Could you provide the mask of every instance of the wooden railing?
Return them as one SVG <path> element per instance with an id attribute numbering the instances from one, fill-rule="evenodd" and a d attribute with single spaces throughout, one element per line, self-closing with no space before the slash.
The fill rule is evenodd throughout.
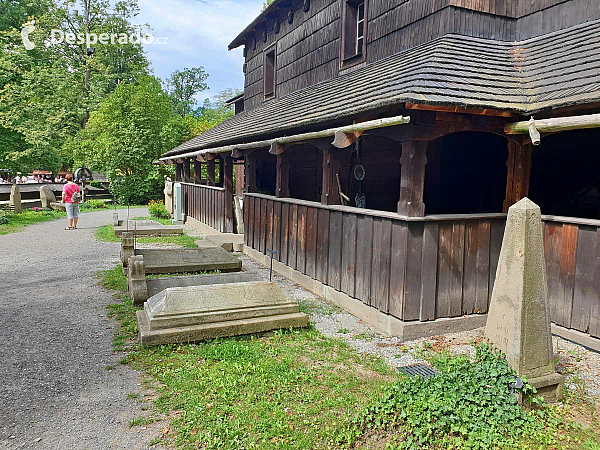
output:
<path id="1" fill-rule="evenodd" d="M 231 232 L 234 230 L 227 225 L 227 220 L 225 208 L 225 188 L 187 183 L 182 183 L 183 209 L 184 214 L 197 220 L 221 232 Z M 230 211 L 230 215 L 234 214 Z M 229 217 L 230 222 L 232 217 Z"/>
<path id="2" fill-rule="evenodd" d="M 411 218 L 392 213 L 339 206 L 326 206 L 318 203 L 292 199 L 283 199 L 257 194 L 246 194 L 244 212 L 245 244 L 264 254 L 268 248 L 275 250 L 277 260 L 298 271 L 385 313 L 406 321 L 425 321 L 487 312 L 495 278 L 507 214 L 452 215 Z M 570 223 L 563 222 L 570 219 L 543 216 L 549 289 L 553 319 L 557 324 L 600 337 L 600 244 L 598 240 L 600 222 L 577 219 Z"/>

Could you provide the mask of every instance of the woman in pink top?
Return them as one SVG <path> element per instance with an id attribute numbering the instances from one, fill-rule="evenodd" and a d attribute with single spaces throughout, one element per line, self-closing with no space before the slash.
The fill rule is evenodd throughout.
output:
<path id="1" fill-rule="evenodd" d="M 68 227 L 64 230 L 71 230 L 77 228 L 78 218 L 78 202 L 74 202 L 72 198 L 74 193 L 79 193 L 80 189 L 78 185 L 73 182 L 73 177 L 71 174 L 67 174 L 65 178 L 66 178 L 67 182 L 63 187 L 62 196 L 62 200 L 65 205 L 67 214 L 68 222 Z"/>

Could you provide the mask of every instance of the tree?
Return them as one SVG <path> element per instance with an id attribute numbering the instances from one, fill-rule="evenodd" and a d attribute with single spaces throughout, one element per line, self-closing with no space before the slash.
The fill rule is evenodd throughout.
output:
<path id="1" fill-rule="evenodd" d="M 90 112 L 95 110 L 103 99 L 121 82 L 130 82 L 147 71 L 148 63 L 141 44 L 136 42 L 93 44 L 94 51 L 88 50 L 88 43 L 51 42 L 51 29 L 77 33 L 120 33 L 131 34 L 136 30 L 129 20 L 137 13 L 137 0 L 118 1 L 111 6 L 108 0 L 70 0 L 53 3 L 46 0 L 11 0 L 1 6 L 10 19 L 3 21 L 5 29 L 0 29 L 0 47 L 5 50 L 0 55 L 0 126 L 22 138 L 25 147 L 0 148 L 0 161 L 7 158 L 6 153 L 11 151 L 10 160 L 21 161 L 21 169 L 30 170 L 37 168 L 53 169 L 72 160 L 68 147 L 64 147 L 65 142 L 73 138 L 86 123 Z M 21 24 L 25 18 L 36 28 L 28 37 L 36 47 L 27 51 L 21 40 Z M 25 11 L 32 11 L 40 16 L 24 17 Z M 49 156 L 54 165 L 47 167 Z"/>
<path id="2" fill-rule="evenodd" d="M 169 98 L 156 78 L 148 76 L 141 76 L 136 83 L 119 85 L 115 91 L 105 100 L 97 111 L 91 114 L 87 127 L 71 142 L 77 163 L 84 163 L 92 169 L 104 172 L 111 183 L 111 191 L 122 203 L 140 203 L 160 196 L 163 181 L 164 167 L 151 164 L 164 153 L 178 145 L 189 135 L 189 128 L 184 119 L 173 114 Z"/>
<path id="3" fill-rule="evenodd" d="M 190 69 L 185 68 L 181 71 L 177 70 L 171 75 L 166 84 L 166 89 L 170 96 L 174 111 L 183 117 L 191 112 L 196 103 L 195 97 L 198 93 L 208 89 L 206 82 L 208 75 L 202 66 Z"/>

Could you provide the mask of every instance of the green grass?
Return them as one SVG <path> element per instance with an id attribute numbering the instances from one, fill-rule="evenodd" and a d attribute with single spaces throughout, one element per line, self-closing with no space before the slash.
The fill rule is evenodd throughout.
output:
<path id="1" fill-rule="evenodd" d="M 66 217 L 66 213 L 57 211 L 44 211 L 24 210 L 21 214 L 6 213 L 5 217 L 10 221 L 6 224 L 0 225 L 0 235 L 8 234 L 22 231 L 26 226 L 47 221 L 54 220 L 59 218 Z"/>
<path id="2" fill-rule="evenodd" d="M 146 373 L 159 389 L 155 407 L 170 419 L 169 440 L 161 442 L 179 448 L 250 449 L 292 448 L 307 449 L 373 448 L 385 449 L 504 448 L 553 448 L 597 450 L 600 442 L 597 418 L 587 402 L 571 404 L 568 397 L 563 409 L 541 405 L 524 412 L 507 393 L 507 381 L 511 376 L 504 361 L 485 351 L 473 362 L 464 357 L 453 357 L 430 350 L 424 352 L 443 375 L 433 379 L 413 380 L 402 376 L 388 367 L 382 360 L 357 353 L 340 340 L 323 337 L 313 326 L 303 330 L 283 330 L 267 335 L 219 339 L 196 344 L 167 345 L 150 348 L 139 347 L 136 342 L 135 308 L 124 292 L 127 283 L 120 267 L 99 274 L 102 286 L 117 290 L 118 303 L 109 306 L 109 315 L 119 324 L 114 341 L 115 350 L 127 350 L 127 362 L 134 368 Z M 592 424 L 586 428 L 572 424 L 572 417 L 579 417 Z"/>
<path id="3" fill-rule="evenodd" d="M 194 243 L 199 238 L 183 234 L 183 235 L 152 237 L 137 237 L 135 242 L 142 244 L 149 244 L 153 243 L 162 244 L 172 244 L 187 248 L 195 248 L 198 246 Z M 122 239 L 114 234 L 114 228 L 112 224 L 109 224 L 98 228 L 95 232 L 96 238 L 101 241 L 116 242 L 120 242 Z"/>

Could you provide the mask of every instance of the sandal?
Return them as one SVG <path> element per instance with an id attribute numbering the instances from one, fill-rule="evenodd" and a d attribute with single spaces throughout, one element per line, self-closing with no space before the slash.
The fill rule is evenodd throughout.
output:
<path id="1" fill-rule="evenodd" d="M 65 230 L 71 230 L 75 228 L 72 227 L 66 227 Z"/>

